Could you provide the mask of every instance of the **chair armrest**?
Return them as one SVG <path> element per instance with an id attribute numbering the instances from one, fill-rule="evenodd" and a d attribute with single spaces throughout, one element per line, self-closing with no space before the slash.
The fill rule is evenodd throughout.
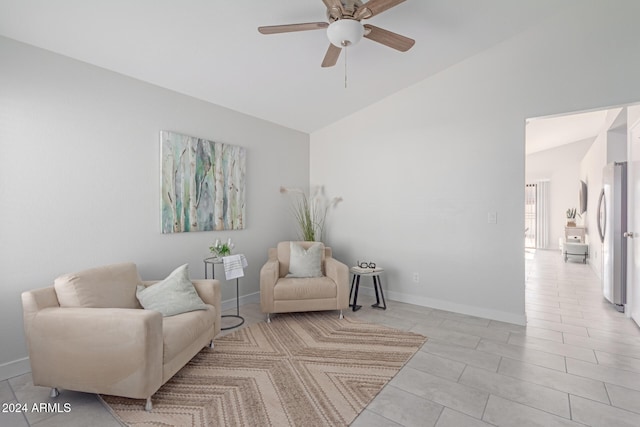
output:
<path id="1" fill-rule="evenodd" d="M 150 396 L 162 385 L 163 341 L 161 314 L 155 311 L 139 309 L 97 308 L 58 308 L 42 309 L 24 323 L 26 334 L 34 385 L 57 387 L 88 392 L 111 394 L 135 398 L 144 398 Z"/>
<path id="2" fill-rule="evenodd" d="M 59 307 L 59 303 L 53 285 L 48 287 L 23 292 L 21 296 L 23 306 L 23 310 L 25 314 L 33 315 L 42 309 L 50 307 Z"/>
<path id="3" fill-rule="evenodd" d="M 209 304 L 217 308 L 219 308 L 221 304 L 221 288 L 220 281 L 216 279 L 198 279 L 194 280 L 191 280 L 200 298 L 207 304 Z"/>
<path id="4" fill-rule="evenodd" d="M 333 258 L 325 258 L 325 272 L 326 276 L 332 279 L 337 285 L 337 301 L 338 309 L 343 309 L 348 307 L 349 303 L 349 268 L 344 264 Z"/>
<path id="5" fill-rule="evenodd" d="M 274 308 L 274 294 L 273 289 L 279 277 L 279 271 L 280 267 L 277 259 L 269 259 L 263 266 L 260 271 L 260 296 L 262 313 L 272 313 Z"/>
<path id="6" fill-rule="evenodd" d="M 216 279 L 198 279 L 194 280 L 191 280 L 200 298 L 207 304 L 214 306 L 216 310 L 215 331 L 214 336 L 217 336 L 221 330 L 221 314 L 222 310 L 221 301 L 221 288 L 220 281 Z"/>

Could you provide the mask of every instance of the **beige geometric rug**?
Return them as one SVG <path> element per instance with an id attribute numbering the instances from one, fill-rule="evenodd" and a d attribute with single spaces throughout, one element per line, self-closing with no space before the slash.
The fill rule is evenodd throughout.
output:
<path id="1" fill-rule="evenodd" d="M 110 396 L 101 396 L 121 421 L 130 426 L 306 426 L 348 426 L 423 344 L 427 339 L 420 335 L 345 318 L 340 320 L 335 312 L 281 314 L 273 317 L 270 325 L 262 321 L 215 340 L 215 348 L 203 350 L 153 395 L 153 412 L 144 411 L 144 401 Z"/>

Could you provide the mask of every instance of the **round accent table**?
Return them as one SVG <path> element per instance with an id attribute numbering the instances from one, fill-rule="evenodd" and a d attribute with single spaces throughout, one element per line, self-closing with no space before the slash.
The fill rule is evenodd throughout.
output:
<path id="1" fill-rule="evenodd" d="M 376 298 L 376 303 L 370 307 L 386 310 L 386 303 L 382 288 L 380 276 L 385 270 L 381 268 L 369 268 L 351 267 L 350 271 L 353 276 L 351 286 L 350 294 L 349 298 L 350 306 L 354 312 L 360 309 L 362 306 L 357 304 L 357 300 L 360 282 L 360 277 L 371 277 L 373 281 Z M 382 299 L 382 306 L 380 303 Z"/>
<path id="2" fill-rule="evenodd" d="M 221 328 L 221 330 L 227 330 L 239 327 L 244 323 L 245 319 L 240 315 L 239 310 L 239 278 L 236 278 L 236 314 L 225 315 L 221 315 L 222 318 L 228 318 L 226 317 L 236 318 L 240 320 L 237 324 L 230 326 Z M 208 277 L 208 266 L 212 267 L 211 268 L 211 273 L 212 279 L 215 279 L 215 266 L 224 264 L 222 258 L 216 257 L 210 257 L 204 259 L 205 271 L 205 279 L 209 278 Z"/>

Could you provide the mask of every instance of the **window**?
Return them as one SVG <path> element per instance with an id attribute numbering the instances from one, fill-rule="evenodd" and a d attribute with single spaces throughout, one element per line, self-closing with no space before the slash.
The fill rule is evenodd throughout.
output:
<path id="1" fill-rule="evenodd" d="M 537 204 L 536 202 L 537 184 L 527 184 L 525 188 L 525 248 L 535 248 L 536 244 Z"/>

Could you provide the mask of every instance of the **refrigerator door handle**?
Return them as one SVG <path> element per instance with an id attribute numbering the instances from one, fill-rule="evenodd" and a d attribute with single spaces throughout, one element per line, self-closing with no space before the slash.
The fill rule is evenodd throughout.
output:
<path id="1" fill-rule="evenodd" d="M 604 243 L 604 235 L 606 227 L 606 213 L 605 204 L 606 202 L 604 189 L 602 189 L 599 198 L 598 203 L 597 216 L 597 220 L 598 232 L 600 237 L 600 241 Z"/>

